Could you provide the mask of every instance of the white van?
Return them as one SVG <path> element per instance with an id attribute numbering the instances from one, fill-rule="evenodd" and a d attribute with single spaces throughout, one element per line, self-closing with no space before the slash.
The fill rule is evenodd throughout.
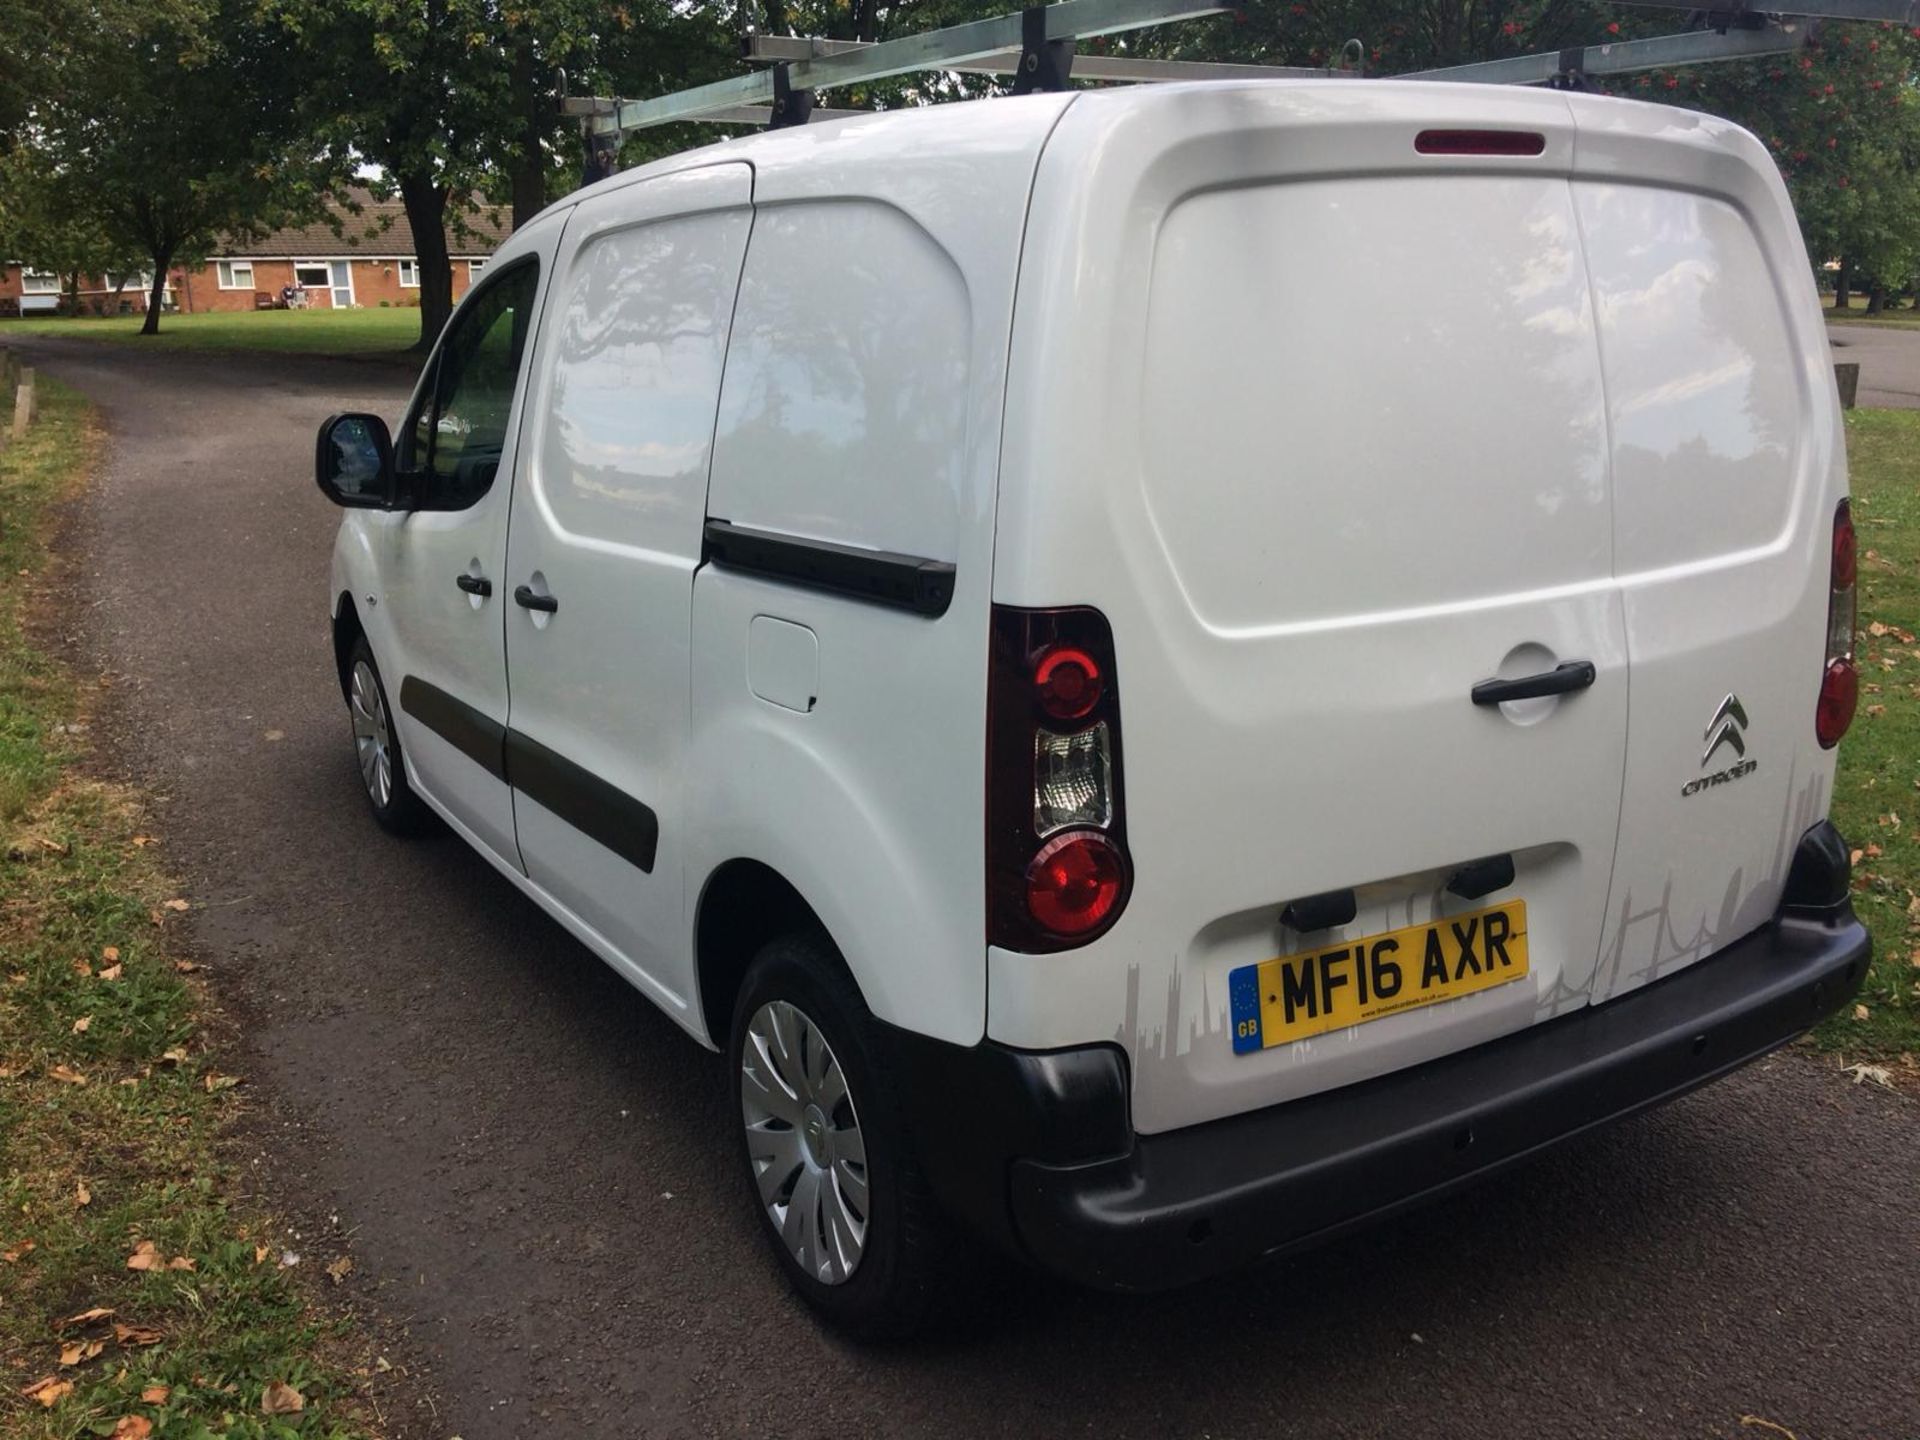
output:
<path id="1" fill-rule="evenodd" d="M 1855 991 L 1870 947 L 1848 904 L 1848 852 L 1826 820 L 1837 743 L 1853 712 L 1854 549 L 1836 393 L 1809 265 L 1775 167 L 1743 130 L 1690 112 L 1562 93 L 1392 81 L 1186 85 L 993 99 L 777 131 L 670 159 L 582 190 L 516 233 L 450 322 L 398 434 L 366 414 L 330 418 L 317 447 L 320 488 L 345 507 L 330 583 L 335 651 L 374 816 L 399 831 L 434 813 L 706 1046 L 728 1050 L 744 1180 L 794 1286 L 824 1313 L 856 1328 L 898 1330 L 940 1303 L 954 1230 L 1096 1287 L 1167 1286 L 1332 1235 L 1726 1073 L 1803 1031 Z"/>

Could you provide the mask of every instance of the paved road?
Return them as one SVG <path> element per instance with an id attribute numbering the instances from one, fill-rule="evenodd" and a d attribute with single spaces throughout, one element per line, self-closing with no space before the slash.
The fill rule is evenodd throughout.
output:
<path id="1" fill-rule="evenodd" d="M 1861 374 L 1857 403 L 1864 407 L 1920 408 L 1920 326 L 1905 329 L 1842 323 L 1827 326 L 1835 360 L 1860 362 Z"/>
<path id="2" fill-rule="evenodd" d="M 327 550 L 336 517 L 308 480 L 313 424 L 331 408 L 400 406 L 396 373 L 331 362 L 165 356 L 40 345 L 41 363 L 105 405 L 116 443 L 87 517 L 83 640 L 117 676 L 118 734 L 129 764 L 163 793 L 167 855 L 188 874 L 217 988 L 244 1023 L 268 1187 L 298 1214 L 309 1264 L 349 1240 L 356 1270 L 342 1290 L 394 1329 L 389 1358 L 408 1375 L 381 1400 L 399 1434 L 424 1437 L 837 1436 L 1755 1436 L 1740 1417 L 1760 1415 L 1807 1439 L 1920 1436 L 1920 1103 L 1844 1083 L 1827 1064 L 1789 1054 L 1438 1207 L 1314 1255 L 1167 1298 L 1123 1302 L 1015 1282 L 992 1325 L 921 1347 L 866 1353 L 823 1335 L 782 1292 L 730 1167 L 721 1069 L 455 841 L 391 842 L 364 815 L 322 621 Z"/>

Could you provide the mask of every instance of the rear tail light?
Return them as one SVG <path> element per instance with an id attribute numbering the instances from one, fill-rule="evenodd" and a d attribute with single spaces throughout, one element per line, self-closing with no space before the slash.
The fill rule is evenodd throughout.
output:
<path id="1" fill-rule="evenodd" d="M 1857 618 L 1857 540 L 1848 500 L 1842 500 L 1835 513 L 1831 554 L 1829 609 L 1824 670 L 1816 711 L 1816 736 L 1822 748 L 1834 748 L 1847 731 L 1855 712 L 1858 694 L 1858 676 L 1854 653 L 1854 637 Z"/>
<path id="2" fill-rule="evenodd" d="M 1091 608 L 1031 609 L 994 606 L 989 671 L 986 797 L 987 939 L 1002 948 L 1032 953 L 1066 950 L 1089 942 L 1110 927 L 1125 906 L 1131 875 L 1124 834 L 1119 703 L 1110 626 L 1100 612 Z"/>
<path id="3" fill-rule="evenodd" d="M 1420 131 L 1415 138 L 1415 152 L 1426 155 L 1461 156 L 1539 156 L 1545 151 L 1545 136 L 1538 132 L 1455 129 L 1431 129 Z"/>

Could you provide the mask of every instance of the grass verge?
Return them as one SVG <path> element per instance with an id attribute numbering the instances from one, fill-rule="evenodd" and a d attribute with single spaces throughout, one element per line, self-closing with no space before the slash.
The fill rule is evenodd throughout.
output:
<path id="1" fill-rule="evenodd" d="M 420 335 L 420 311 L 416 308 L 237 312 L 163 316 L 158 335 L 142 336 L 139 332 L 144 317 L 76 318 L 35 318 L 0 321 L 0 345 L 13 336 L 49 335 L 139 346 L 157 350 L 261 351 L 310 354 L 361 355 L 403 352 L 416 343 Z"/>
<path id="2" fill-rule="evenodd" d="M 1857 410 L 1846 416 L 1854 514 L 1861 547 L 1858 650 L 1863 679 L 1859 713 L 1841 749 L 1831 817 L 1855 849 L 1855 907 L 1874 935 L 1875 959 L 1857 1007 L 1832 1018 L 1814 1034 L 1817 1045 L 1870 1059 L 1920 1056 L 1920 644 L 1914 632 L 1920 629 L 1920 411 Z"/>
<path id="3" fill-rule="evenodd" d="M 1864 298 L 1859 298 L 1845 310 L 1837 310 L 1833 307 L 1830 296 L 1822 296 L 1822 305 L 1828 323 L 1849 324 L 1901 329 L 1920 328 L 1920 310 L 1907 305 L 1895 310 L 1884 310 L 1876 315 L 1869 316 L 1866 312 Z"/>
<path id="4" fill-rule="evenodd" d="M 200 980 L 172 932 L 187 903 L 169 883 L 135 794 L 82 773 L 90 691 L 34 643 L 32 605 L 56 580 L 47 546 L 56 506 L 77 490 L 99 447 L 89 407 L 74 393 L 42 378 L 39 416 L 25 440 L 0 451 L 0 767 L 0 1382 L 0 1433 L 14 1440 L 258 1437 L 345 1440 L 368 1433 L 348 1372 L 320 1357 L 344 1348 L 344 1333 L 311 1312 L 243 1192 L 221 1141 L 244 1093 L 215 1067 Z"/>

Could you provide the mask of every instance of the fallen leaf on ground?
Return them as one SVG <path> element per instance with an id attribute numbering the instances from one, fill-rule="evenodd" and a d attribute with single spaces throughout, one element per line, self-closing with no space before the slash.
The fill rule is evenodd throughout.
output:
<path id="1" fill-rule="evenodd" d="M 170 911 L 179 912 L 184 912 L 190 909 L 190 903 L 182 898 L 174 898 L 163 901 L 163 908 Z"/>
<path id="2" fill-rule="evenodd" d="M 86 1076 L 63 1063 L 54 1066 L 49 1072 L 50 1077 L 63 1083 L 79 1086 L 84 1086 L 89 1083 Z"/>
<path id="3" fill-rule="evenodd" d="M 167 1400 L 170 1394 L 170 1388 L 165 1385 L 156 1384 L 148 1386 L 142 1390 L 140 1397 L 143 1403 L 162 1404 Z"/>
<path id="4" fill-rule="evenodd" d="M 138 834 L 132 837 L 132 844 L 138 848 L 143 848 L 155 843 L 154 837 L 142 834 Z"/>
<path id="5" fill-rule="evenodd" d="M 75 974 L 83 978 L 89 978 L 94 974 L 90 962 L 83 958 L 77 958 L 71 962 L 71 967 Z"/>
<path id="6" fill-rule="evenodd" d="M 149 1240 L 142 1240 L 137 1243 L 133 1254 L 129 1256 L 126 1262 L 126 1269 L 140 1271 L 160 1269 L 164 1262 L 154 1243 Z"/>
<path id="7" fill-rule="evenodd" d="M 101 952 L 101 958 L 110 964 L 119 961 L 121 957 L 119 947 L 109 945 L 104 947 Z"/>
<path id="8" fill-rule="evenodd" d="M 305 1401 L 301 1393 L 291 1385 L 281 1381 L 272 1381 L 263 1390 L 260 1408 L 265 1414 L 289 1414 L 304 1411 Z"/>
<path id="9" fill-rule="evenodd" d="M 188 1049 L 183 1046 L 175 1046 L 164 1051 L 161 1057 L 162 1063 L 173 1064 L 184 1064 L 190 1057 Z"/>
<path id="10" fill-rule="evenodd" d="M 53 1376 L 49 1376 L 22 1389 L 21 1394 L 40 1403 L 43 1407 L 50 1408 L 71 1392 L 74 1388 L 72 1383 Z"/>
<path id="11" fill-rule="evenodd" d="M 126 1415 L 121 1418 L 110 1435 L 109 1440 L 147 1440 L 153 1429 L 152 1422 L 138 1415 Z"/>
<path id="12" fill-rule="evenodd" d="M 1882 702 L 1865 706 L 1865 713 L 1871 717 L 1877 717 L 1885 713 L 1886 707 Z"/>
<path id="13" fill-rule="evenodd" d="M 325 1267 L 326 1272 L 335 1284 L 340 1283 L 349 1274 L 353 1271 L 353 1263 L 350 1257 L 342 1256 Z"/>
<path id="14" fill-rule="evenodd" d="M 1858 1021 L 1864 1021 L 1870 1018 L 1871 1012 L 1868 1006 L 1864 1004 L 1855 1004 L 1853 1011 L 1853 1020 Z"/>
<path id="15" fill-rule="evenodd" d="M 1864 853 L 1867 858 L 1878 858 L 1884 854 L 1883 850 L 1879 845 L 1870 843 L 1864 847 Z"/>
<path id="16" fill-rule="evenodd" d="M 110 982 L 116 981 L 122 976 L 123 968 L 122 963 L 116 963 L 98 972 L 98 979 Z"/>
<path id="17" fill-rule="evenodd" d="M 99 1356 L 105 1348 L 103 1340 L 88 1340 L 71 1342 L 63 1346 L 58 1363 L 63 1367 L 74 1367 Z"/>
<path id="18" fill-rule="evenodd" d="M 241 1083 L 241 1077 L 221 1075 L 210 1071 L 204 1077 L 204 1087 L 210 1093 L 234 1087 Z"/>
<path id="19" fill-rule="evenodd" d="M 88 1015 L 75 1020 L 71 1028 L 74 1034 L 84 1033 L 90 1028 L 92 1017 Z"/>
<path id="20" fill-rule="evenodd" d="M 91 1204 L 92 1196 L 84 1181 L 76 1182 L 76 1186 L 74 1199 L 77 1206 L 83 1207 Z"/>
<path id="21" fill-rule="evenodd" d="M 195 1271 L 196 1263 L 191 1257 L 177 1256 L 167 1262 L 166 1268 L 171 1271 Z"/>
<path id="22" fill-rule="evenodd" d="M 276 729 L 270 729 L 264 732 L 264 738 L 268 741 L 278 741 L 284 739 L 284 731 Z"/>
<path id="23" fill-rule="evenodd" d="M 123 1346 L 150 1346 L 158 1343 L 162 1339 L 161 1331 L 151 1327 L 116 1323 L 113 1328 L 116 1341 Z"/>
<path id="24" fill-rule="evenodd" d="M 264 1263 L 270 1252 L 269 1247 L 263 1246 L 256 1246 L 254 1254 L 254 1263 L 257 1265 Z"/>
<path id="25" fill-rule="evenodd" d="M 174 969 L 179 973 L 192 973 L 200 969 L 199 965 L 191 961 L 182 959 L 174 962 Z"/>
<path id="26" fill-rule="evenodd" d="M 69 854 L 69 846 L 41 837 L 37 837 L 40 844 L 50 852 L 63 856 Z"/>
<path id="27" fill-rule="evenodd" d="M 1851 1066 L 1843 1067 L 1843 1072 L 1852 1076 L 1856 1085 L 1871 1081 L 1885 1088 L 1894 1089 L 1890 1072 L 1886 1067 L 1864 1063 L 1859 1063 Z"/>
<path id="28" fill-rule="evenodd" d="M 15 1263 L 22 1257 L 36 1248 L 36 1242 L 30 1239 L 18 1243 L 11 1248 L 0 1252 L 0 1259 L 10 1264 Z"/>
<path id="29" fill-rule="evenodd" d="M 57 1322 L 55 1328 L 59 1330 L 87 1325 L 111 1317 L 116 1313 L 114 1309 L 105 1307 L 95 1307 L 68 1317 Z"/>

